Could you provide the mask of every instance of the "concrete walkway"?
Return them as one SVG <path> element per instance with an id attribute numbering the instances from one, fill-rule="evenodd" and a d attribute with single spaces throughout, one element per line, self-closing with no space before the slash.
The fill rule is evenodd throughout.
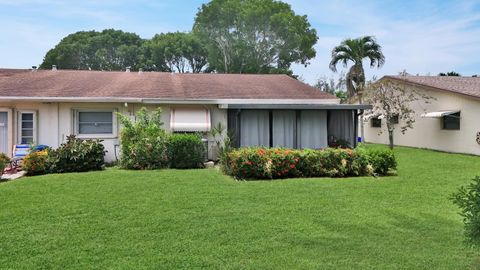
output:
<path id="1" fill-rule="evenodd" d="M 1 175 L 0 179 L 3 181 L 15 180 L 24 176 L 25 176 L 26 172 L 27 171 L 20 171 L 14 174 L 5 174 Z"/>

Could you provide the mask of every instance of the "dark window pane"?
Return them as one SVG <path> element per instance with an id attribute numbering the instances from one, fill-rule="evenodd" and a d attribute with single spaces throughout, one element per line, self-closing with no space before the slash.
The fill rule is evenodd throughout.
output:
<path id="1" fill-rule="evenodd" d="M 28 129 L 32 129 L 33 127 L 33 121 L 23 121 L 22 124 L 22 128 Z"/>
<path id="2" fill-rule="evenodd" d="M 29 121 L 33 121 L 33 113 L 22 113 L 22 121 L 29 120 Z"/>
<path id="3" fill-rule="evenodd" d="M 29 137 L 33 136 L 33 129 L 22 129 L 22 137 L 26 137 L 31 136 Z"/>
<path id="4" fill-rule="evenodd" d="M 460 128 L 460 113 L 454 113 L 456 114 L 447 115 L 443 117 L 443 129 L 448 130 L 459 130 Z"/>
<path id="5" fill-rule="evenodd" d="M 372 118 L 371 121 L 371 126 L 376 128 L 380 128 L 381 126 L 381 119 L 377 118 Z"/>
<path id="6" fill-rule="evenodd" d="M 394 124 L 398 124 L 399 122 L 399 116 L 398 115 L 394 115 L 391 119 L 391 122 Z"/>

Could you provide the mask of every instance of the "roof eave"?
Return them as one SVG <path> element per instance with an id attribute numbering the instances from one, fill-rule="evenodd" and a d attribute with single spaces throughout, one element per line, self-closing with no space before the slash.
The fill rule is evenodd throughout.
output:
<path id="1" fill-rule="evenodd" d="M 372 109 L 372 105 L 362 104 L 222 104 L 218 107 L 225 109 L 282 109 L 289 110 L 300 109 L 304 110 L 313 109 L 336 110 L 361 110 Z"/>
<path id="2" fill-rule="evenodd" d="M 33 97 L 11 96 L 4 96 L 0 98 L 1 102 L 15 102 L 19 101 L 30 102 L 87 102 L 108 103 L 112 103 L 116 102 L 121 103 L 125 102 L 132 103 L 157 104 L 233 104 L 307 104 L 338 104 L 340 99 L 260 99 L 182 99 L 160 98 L 145 98 L 123 97 Z"/>

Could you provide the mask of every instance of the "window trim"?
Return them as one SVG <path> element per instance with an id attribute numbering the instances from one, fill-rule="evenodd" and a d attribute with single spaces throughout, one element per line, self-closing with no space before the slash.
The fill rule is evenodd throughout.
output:
<path id="1" fill-rule="evenodd" d="M 95 139 L 97 138 L 104 139 L 113 138 L 117 138 L 118 134 L 118 129 L 117 118 L 115 114 L 118 110 L 114 108 L 78 108 L 73 110 L 73 132 L 77 138 L 87 139 L 91 138 Z M 112 112 L 112 133 L 98 134 L 80 134 L 79 129 L 79 114 L 82 112 Z"/>
<path id="2" fill-rule="evenodd" d="M 21 109 L 23 110 L 17 110 L 17 117 L 16 121 L 17 127 L 17 144 L 22 144 L 22 114 L 32 114 L 33 127 L 31 128 L 33 129 L 32 134 L 32 143 L 33 145 L 38 143 L 38 135 L 37 137 L 38 131 L 38 124 L 37 111 L 35 110 L 25 110 Z"/>

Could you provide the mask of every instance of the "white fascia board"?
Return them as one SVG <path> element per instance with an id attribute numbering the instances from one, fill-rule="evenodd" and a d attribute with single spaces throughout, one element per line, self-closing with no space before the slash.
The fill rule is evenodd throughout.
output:
<path id="1" fill-rule="evenodd" d="M 143 99 L 143 103 L 152 104 L 217 104 L 221 106 L 228 104 L 300 104 L 304 105 L 309 104 L 339 104 L 341 100 L 337 99 Z"/>

